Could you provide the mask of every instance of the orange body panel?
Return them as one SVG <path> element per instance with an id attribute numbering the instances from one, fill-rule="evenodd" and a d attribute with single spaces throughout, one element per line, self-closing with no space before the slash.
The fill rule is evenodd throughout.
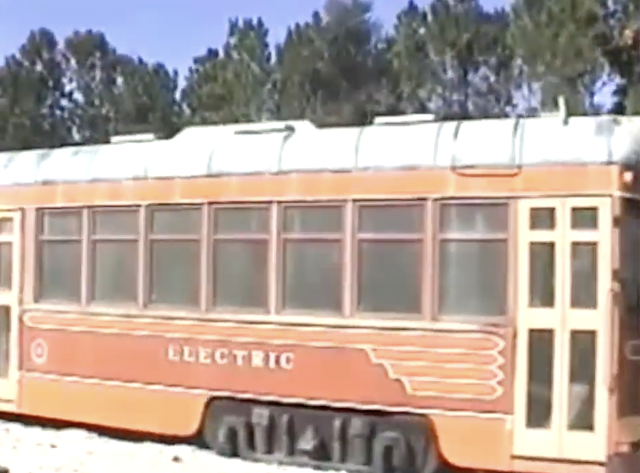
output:
<path id="1" fill-rule="evenodd" d="M 24 315 L 21 366 L 26 375 L 36 375 L 91 379 L 112 383 L 170 387 L 220 396 L 230 395 L 260 398 L 276 398 L 294 402 L 315 403 L 346 407 L 367 406 L 372 409 L 421 412 L 430 409 L 452 409 L 506 414 L 510 408 L 510 393 L 503 370 L 509 356 L 503 333 L 424 330 L 402 331 L 315 327 L 289 327 L 273 325 L 202 322 L 176 322 L 105 317 L 51 315 L 43 313 L 29 313 Z M 29 347 L 46 346 L 46 360 L 40 361 Z M 269 365 L 270 355 L 274 360 L 287 354 L 287 367 Z"/>
<path id="2" fill-rule="evenodd" d="M 619 188 L 620 172 L 618 166 L 555 166 L 521 170 L 514 173 L 496 174 L 473 171 L 469 174 L 456 174 L 448 170 L 421 170 L 377 172 L 288 174 L 284 175 L 236 176 L 203 178 L 72 184 L 57 184 L 4 188 L 0 196 L 0 206 L 7 207 L 122 204 L 133 203 L 162 203 L 199 201 L 226 202 L 277 200 L 409 198 L 424 196 L 458 197 L 491 195 L 611 193 Z"/>
<path id="3" fill-rule="evenodd" d="M 209 397 L 205 394 L 182 392 L 176 390 L 158 389 L 152 392 L 148 389 L 134 386 L 113 385 L 82 379 L 75 380 L 37 377 L 24 374 L 20 381 L 21 394 L 18 412 L 29 415 L 115 428 L 125 428 L 145 432 L 154 432 L 177 436 L 187 436 L 196 431 L 200 425 L 203 409 Z"/>
<path id="4" fill-rule="evenodd" d="M 23 394 L 20 409 L 23 414 L 52 418 L 70 419 L 76 422 L 120 428 L 124 425 L 138 431 L 161 432 L 170 435 L 185 436 L 199 428 L 203 409 L 208 399 L 207 395 L 180 392 L 158 389 L 151 393 L 144 387 L 109 385 L 97 382 L 91 383 L 86 380 L 48 379 L 26 375 L 21 382 Z M 502 418 L 483 418 L 472 415 L 458 416 L 431 414 L 430 418 L 436 430 L 441 454 L 449 461 L 462 467 L 475 468 L 481 466 L 485 469 L 509 472 L 510 458 L 510 432 L 507 428 L 507 421 Z M 478 439 L 490 439 L 491 443 L 479 442 Z"/>
<path id="5" fill-rule="evenodd" d="M 24 414 L 187 437 L 198 430 L 207 401 L 213 396 L 324 407 L 358 409 L 429 416 L 435 428 L 440 451 L 453 464 L 474 469 L 504 471 L 550 471 L 565 466 L 549 461 L 545 467 L 512 457 L 513 369 L 515 365 L 513 309 L 495 326 L 418 322 L 411 328 L 360 320 L 363 326 L 350 326 L 348 320 L 335 325 L 280 323 L 275 315 L 243 321 L 206 320 L 204 314 L 182 314 L 181 318 L 155 317 L 138 310 L 116 316 L 106 310 L 89 314 L 79 309 L 34 309 L 35 304 L 20 315 L 19 390 L 17 410 Z M 239 176 L 99 183 L 59 184 L 5 188 L 0 194 L 0 207 L 8 208 L 201 202 L 251 202 L 386 199 L 577 195 L 609 194 L 623 190 L 619 166 L 556 166 L 491 172 L 438 170 Z M 25 278 L 22 302 L 33 303 L 35 273 L 35 212 L 30 210 L 25 221 Z"/>
<path id="6" fill-rule="evenodd" d="M 505 415 L 511 410 L 511 390 L 503 369 L 511 364 L 507 331 L 452 331 L 429 329 L 405 331 L 315 327 L 291 327 L 275 325 L 161 320 L 32 312 L 24 315 L 20 361 L 22 373 L 20 410 L 28 414 L 177 435 L 191 435 L 199 427 L 204 406 L 210 396 L 243 398 L 332 407 L 343 407 L 429 414 L 435 423 L 442 452 L 448 460 L 461 465 L 481 465 L 502 470 L 509 457 L 509 438 Z M 478 444 L 477 451 L 470 447 L 472 439 L 489 437 L 497 439 L 490 448 Z M 263 354 L 262 364 L 255 364 L 257 354 Z M 469 436 L 469 442 L 461 442 L 461 432 Z M 269 353 L 277 364 L 268 367 Z M 233 354 L 234 350 L 245 355 L 239 358 Z M 459 411 L 459 415 L 449 416 L 451 410 Z"/>

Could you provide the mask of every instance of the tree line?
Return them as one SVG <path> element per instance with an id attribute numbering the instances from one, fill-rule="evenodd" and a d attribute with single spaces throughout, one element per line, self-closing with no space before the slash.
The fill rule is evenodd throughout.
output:
<path id="1" fill-rule="evenodd" d="M 638 7 L 630 0 L 513 0 L 508 7 L 488 9 L 478 0 L 432 0 L 425 8 L 410 0 L 397 15 L 392 28 L 385 29 L 375 17 L 369 0 L 327 0 L 322 11 L 313 11 L 307 21 L 290 26 L 281 42 L 271 42 L 268 26 L 261 18 L 229 19 L 225 44 L 213 46 L 195 57 L 183 80 L 169 65 L 123 54 L 108 40 L 108 32 L 83 30 L 60 39 L 47 27 L 32 30 L 21 46 L 0 65 L 0 149 L 24 149 L 107 142 L 115 134 L 150 131 L 167 138 L 186 125 L 297 119 L 308 119 L 320 126 L 367 124 L 374 116 L 429 112 L 441 119 L 480 118 L 538 114 L 552 109 L 558 96 L 563 95 L 571 114 L 624 113 L 640 113 L 640 44 L 638 40 Z M 606 90 L 605 100 L 598 100 Z"/>

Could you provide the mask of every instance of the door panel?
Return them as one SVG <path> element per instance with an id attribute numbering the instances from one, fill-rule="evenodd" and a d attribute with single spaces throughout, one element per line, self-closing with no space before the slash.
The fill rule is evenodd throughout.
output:
<path id="1" fill-rule="evenodd" d="M 17 395 L 18 371 L 18 332 L 20 269 L 20 259 L 21 227 L 20 214 L 16 212 L 0 212 L 0 401 L 14 401 Z"/>
<path id="2" fill-rule="evenodd" d="M 603 461 L 606 456 L 607 412 L 606 367 L 608 363 L 608 294 L 611 269 L 611 199 L 560 199 L 530 199 L 519 202 L 518 221 L 518 267 L 519 275 L 516 354 L 514 434 L 513 453 L 518 456 Z"/>
<path id="3" fill-rule="evenodd" d="M 559 227 L 562 211 L 561 200 L 535 199 L 520 202 L 518 210 L 518 267 L 519 275 L 516 331 L 517 335 L 516 350 L 514 437 L 513 451 L 515 455 L 538 457 L 558 457 L 557 433 L 561 424 L 558 409 L 560 402 L 560 372 L 553 367 L 562 348 L 558 334 L 562 329 L 561 314 L 563 292 L 560 282 L 562 278 L 562 249 L 561 232 Z"/>
<path id="4" fill-rule="evenodd" d="M 563 334 L 564 354 L 562 361 L 563 378 L 566 385 L 562 424 L 562 457 L 572 459 L 588 459 L 594 461 L 605 460 L 607 448 L 608 393 L 606 375 L 609 362 L 610 324 L 611 308 L 609 302 L 611 274 L 611 199 L 574 198 L 565 200 L 565 225 L 564 238 L 565 256 L 564 275 L 567 295 L 564 310 L 565 329 Z"/>

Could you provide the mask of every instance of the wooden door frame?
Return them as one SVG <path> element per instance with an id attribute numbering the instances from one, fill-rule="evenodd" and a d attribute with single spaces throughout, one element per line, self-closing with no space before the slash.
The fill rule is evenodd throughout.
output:
<path id="1" fill-rule="evenodd" d="M 608 375 L 611 364 L 612 341 L 611 320 L 613 309 L 610 296 L 613 270 L 611 253 L 612 239 L 613 206 L 611 197 L 577 197 L 565 199 L 566 224 L 564 230 L 564 240 L 567 262 L 574 243 L 594 243 L 598 244 L 597 261 L 597 309 L 574 309 L 567 303 L 564 310 L 567 331 L 563 334 L 568 355 L 563 358 L 563 371 L 568 374 L 570 367 L 570 338 L 573 331 L 596 331 L 596 353 L 594 405 L 594 433 L 584 431 L 563 429 L 563 456 L 570 459 L 581 458 L 588 461 L 605 461 L 608 449 L 608 432 L 609 408 Z M 598 229 L 588 230 L 576 230 L 571 228 L 571 210 L 575 208 L 594 208 L 598 209 Z M 567 264 L 564 268 L 563 280 L 567 290 L 567 301 L 569 302 L 571 281 L 571 266 Z M 568 412 L 563 403 L 562 421 L 564 426 L 568 420 Z M 567 375 L 567 388 L 570 382 Z"/>
<path id="2" fill-rule="evenodd" d="M 532 429 L 526 427 L 527 417 L 528 354 L 530 329 L 553 329 L 553 352 L 555 357 L 562 353 L 562 348 L 557 335 L 561 323 L 560 310 L 563 304 L 564 293 L 557 283 L 562 279 L 561 261 L 563 257 L 561 228 L 562 210 L 562 199 L 547 198 L 519 200 L 517 206 L 518 239 L 517 258 L 518 282 L 515 324 L 517 336 L 515 352 L 516 356 L 516 371 L 514 377 L 514 407 L 513 454 L 517 456 L 540 458 L 557 458 L 560 454 L 557 436 L 559 427 L 560 417 L 553 407 L 559 405 L 561 392 L 557 387 L 562 381 L 558 370 L 553 370 L 552 381 L 553 389 L 551 395 L 552 409 L 549 428 Z M 529 308 L 529 274 L 530 264 L 529 257 L 530 243 L 553 243 L 555 262 L 554 271 L 556 283 L 555 290 L 555 303 L 553 308 Z M 548 230 L 530 230 L 530 209 L 554 209 L 555 228 Z"/>
<path id="3" fill-rule="evenodd" d="M 0 242 L 12 242 L 12 288 L 7 290 L 0 289 L 0 306 L 5 306 L 9 308 L 10 328 L 9 359 L 9 372 L 7 378 L 0 380 L 0 401 L 13 402 L 17 399 L 18 391 L 19 367 L 19 323 L 20 315 L 19 311 L 21 280 L 22 254 L 22 215 L 20 211 L 8 211 L 0 210 L 0 220 L 10 218 L 12 222 L 12 234 L 0 234 Z"/>
<path id="4" fill-rule="evenodd" d="M 612 264 L 611 253 L 612 239 L 613 206 L 611 197 L 565 198 L 550 199 L 542 198 L 521 199 L 518 204 L 518 298 L 516 320 L 517 333 L 516 348 L 516 372 L 514 378 L 513 456 L 600 462 L 605 460 L 607 455 L 609 406 L 606 379 L 610 364 L 611 343 L 610 322 L 611 310 L 609 298 Z M 578 330 L 596 331 L 596 365 L 594 399 L 594 431 L 569 430 L 567 426 L 570 385 L 569 373 L 571 332 Z M 526 427 L 528 368 L 528 340 L 529 330 L 538 328 L 553 330 L 554 359 L 553 370 L 552 414 L 549 428 L 534 429 Z M 571 250 L 573 242 L 597 242 L 598 286 L 598 303 L 596 309 L 575 309 L 570 307 L 571 261 Z M 529 245 L 533 242 L 555 242 L 556 267 L 555 306 L 548 309 L 529 308 Z M 577 207 L 598 207 L 598 230 L 571 230 L 571 210 Z M 529 230 L 530 212 L 531 208 L 555 208 L 556 224 L 555 229 L 547 231 Z"/>

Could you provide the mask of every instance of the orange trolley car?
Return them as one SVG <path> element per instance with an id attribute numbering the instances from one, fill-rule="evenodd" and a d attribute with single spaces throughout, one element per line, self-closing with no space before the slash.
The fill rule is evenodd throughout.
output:
<path id="1" fill-rule="evenodd" d="M 0 154 L 0 411 L 178 436 L 202 433 L 209 446 L 222 455 L 299 465 L 333 467 L 355 472 L 431 473 L 440 468 L 524 472 L 599 472 L 632 464 L 634 443 L 640 439 L 640 174 L 640 120 L 635 118 L 577 117 L 438 122 L 409 115 L 364 127 L 320 129 L 305 121 L 187 128 L 170 140 L 126 140 L 107 145 Z"/>

